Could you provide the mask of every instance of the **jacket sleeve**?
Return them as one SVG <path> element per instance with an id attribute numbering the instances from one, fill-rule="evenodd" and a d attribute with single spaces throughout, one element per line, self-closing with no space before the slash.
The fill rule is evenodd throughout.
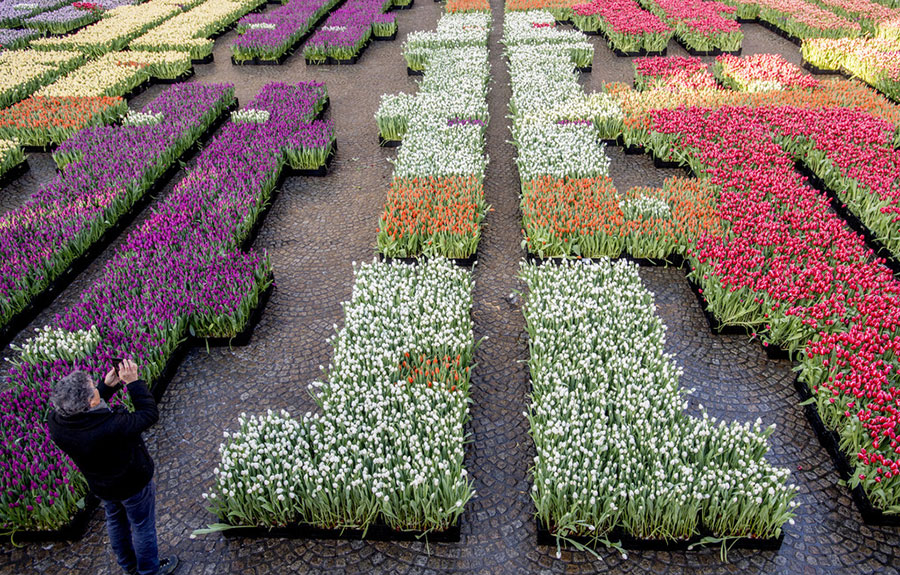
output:
<path id="1" fill-rule="evenodd" d="M 127 386 L 134 408 L 134 413 L 117 413 L 115 425 L 117 433 L 128 435 L 137 435 L 147 429 L 158 421 L 159 417 L 158 408 L 152 395 L 143 380 L 137 380 Z"/>
<path id="2" fill-rule="evenodd" d="M 116 385 L 111 387 L 102 382 L 98 386 L 98 390 L 101 398 L 105 401 L 109 401 L 113 396 L 117 392 L 123 387 L 121 382 Z"/>

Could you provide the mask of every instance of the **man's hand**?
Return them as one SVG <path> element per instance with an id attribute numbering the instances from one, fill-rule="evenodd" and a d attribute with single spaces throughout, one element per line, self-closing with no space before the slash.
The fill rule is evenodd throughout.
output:
<path id="1" fill-rule="evenodd" d="M 124 359 L 119 367 L 119 373 L 118 377 L 126 384 L 130 384 L 139 379 L 137 364 L 129 359 Z"/>
<path id="2" fill-rule="evenodd" d="M 116 368 L 112 368 L 106 375 L 104 379 L 104 384 L 109 387 L 114 387 L 118 385 L 121 380 L 119 376 L 116 372 Z"/>

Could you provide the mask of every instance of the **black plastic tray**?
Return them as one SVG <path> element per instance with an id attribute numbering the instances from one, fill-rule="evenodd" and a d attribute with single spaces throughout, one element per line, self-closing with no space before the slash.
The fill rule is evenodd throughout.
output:
<path id="1" fill-rule="evenodd" d="M 606 539 L 612 542 L 619 542 L 623 548 L 637 550 L 678 551 L 687 550 L 690 546 L 699 544 L 704 537 L 713 535 L 704 529 L 701 534 L 686 540 L 652 540 L 636 538 L 617 528 L 607 535 Z M 777 539 L 759 539 L 748 537 L 729 539 L 726 544 L 730 548 L 766 550 L 779 550 L 785 537 L 783 532 Z M 544 546 L 557 546 L 557 538 L 537 519 L 537 544 Z M 592 547 L 596 546 L 591 537 L 569 535 L 566 538 L 582 545 Z M 560 544 L 567 547 L 570 545 L 564 540 L 560 540 Z"/>
<path id="2" fill-rule="evenodd" d="M 722 324 L 709 309 L 705 298 L 700 291 L 701 288 L 691 278 L 686 278 L 689 285 L 692 291 L 695 295 L 711 331 L 713 334 L 728 335 L 750 335 L 750 330 L 743 326 L 735 326 Z M 685 267 L 685 273 L 689 271 L 689 267 Z"/>
<path id="3" fill-rule="evenodd" d="M 379 133 L 378 138 L 379 146 L 387 148 L 397 148 L 402 144 L 402 140 L 390 140 L 384 139 Z"/>
<path id="4" fill-rule="evenodd" d="M 30 165 L 26 159 L 9 169 L 6 173 L 0 176 L 0 190 L 26 173 L 30 170 Z"/>
<path id="5" fill-rule="evenodd" d="M 301 539 L 327 539 L 389 541 L 426 541 L 430 543 L 455 543 L 460 541 L 460 521 L 444 531 L 424 533 L 413 531 L 399 531 L 391 529 L 383 522 L 377 522 L 370 526 L 365 532 L 360 529 L 326 529 L 307 524 L 292 524 L 284 526 L 271 528 L 263 527 L 243 527 L 230 529 L 220 532 L 227 538 L 278 538 Z"/>
<path id="6" fill-rule="evenodd" d="M 320 177 L 324 177 L 328 175 L 337 152 L 337 142 L 334 141 L 331 149 L 327 155 L 325 165 L 314 169 L 294 169 L 286 165 L 284 169 L 287 176 Z"/>
<path id="7" fill-rule="evenodd" d="M 417 265 L 420 261 L 423 262 L 428 260 L 429 256 L 411 257 L 387 257 L 380 253 L 377 254 L 379 261 L 386 263 L 398 262 L 409 265 Z M 473 266 L 477 260 L 477 249 L 476 253 L 467 258 L 446 258 L 456 265 L 468 268 Z"/>
<path id="8" fill-rule="evenodd" d="M 411 67 L 410 69 L 407 65 L 407 75 L 410 76 L 422 76 L 426 73 L 425 72 L 424 70 L 413 70 Z M 437 0 L 435 1 L 439 1 L 441 0 Z"/>
<path id="9" fill-rule="evenodd" d="M 30 530 L 18 531 L 11 535 L 11 539 L 14 543 L 29 542 L 55 542 L 80 540 L 86 533 L 91 517 L 100 504 L 99 499 L 89 492 L 85 495 L 85 506 L 76 513 L 69 522 L 57 530 L 47 531 L 34 531 Z"/>
<path id="10" fill-rule="evenodd" d="M 373 33 L 371 39 L 374 41 L 392 41 L 396 40 L 398 33 L 399 32 L 395 30 L 390 36 L 378 36 Z"/>
<path id="11" fill-rule="evenodd" d="M 738 56 L 742 54 L 742 48 L 734 51 L 724 51 L 718 48 L 706 51 L 693 49 L 680 42 L 679 42 L 687 53 L 691 56 L 706 57 L 717 56 L 727 54 Z"/>
<path id="12" fill-rule="evenodd" d="M 643 49 L 636 51 L 624 51 L 615 47 L 607 40 L 607 47 L 618 57 L 640 57 L 663 56 L 667 56 L 667 47 L 660 51 L 650 51 Z"/>
<path id="13" fill-rule="evenodd" d="M 594 262 L 598 262 L 608 260 L 617 261 L 624 260 L 632 262 L 641 267 L 682 267 L 684 264 L 684 258 L 678 254 L 673 254 L 668 258 L 664 259 L 656 258 L 642 258 L 636 257 L 626 254 L 620 256 L 608 258 L 558 257 L 541 257 L 529 252 L 526 256 L 526 260 L 530 263 L 541 265 L 560 265 L 565 262 L 569 261 L 576 262 L 588 260 Z"/>

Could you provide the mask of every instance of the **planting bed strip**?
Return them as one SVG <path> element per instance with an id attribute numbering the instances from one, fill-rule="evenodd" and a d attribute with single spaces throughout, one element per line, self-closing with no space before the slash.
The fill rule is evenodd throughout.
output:
<path id="1" fill-rule="evenodd" d="M 221 532 L 226 538 L 270 538 L 315 539 L 361 540 L 384 541 L 416 541 L 425 540 L 429 543 L 458 543 L 460 539 L 460 521 L 443 531 L 431 531 L 426 533 L 421 531 L 401 531 L 392 529 L 384 522 L 380 520 L 371 525 L 365 530 L 353 528 L 336 529 L 328 529 L 306 524 L 295 524 L 279 527 L 268 528 L 264 527 L 236 527 Z"/>
<path id="2" fill-rule="evenodd" d="M 230 111 L 238 109 L 238 102 L 236 97 L 233 103 L 229 106 L 215 119 L 194 144 L 187 148 L 167 169 L 135 202 L 128 211 L 121 215 L 88 250 L 74 260 L 62 274 L 56 278 L 21 311 L 12 317 L 4 326 L 0 327 L 0 348 L 4 347 L 20 332 L 35 320 L 40 313 L 82 273 L 117 239 L 121 232 L 133 223 L 135 219 L 149 203 L 152 197 L 164 189 L 181 168 L 179 162 L 190 161 L 200 150 L 203 143 L 207 142 L 218 129 L 227 121 Z"/>
<path id="3" fill-rule="evenodd" d="M 704 537 L 717 537 L 707 531 L 686 540 L 643 539 L 631 536 L 618 527 L 604 537 L 609 541 L 618 542 L 624 549 L 635 550 L 674 551 L 685 551 L 702 544 Z M 770 539 L 760 539 L 751 537 L 729 538 L 722 543 L 729 548 L 767 550 L 777 550 L 781 548 L 784 538 L 784 532 L 778 538 Z M 548 546 L 556 547 L 557 539 L 555 535 L 537 519 L 537 545 Z M 589 537 L 569 535 L 559 543 L 566 547 L 574 547 L 567 539 L 583 546 L 592 547 L 598 547 L 598 542 Z M 600 547 L 604 546 L 603 542 L 599 542 Z"/>
<path id="4" fill-rule="evenodd" d="M 85 506 L 75 514 L 69 523 L 59 529 L 50 531 L 38 531 L 32 530 L 15 532 L 11 537 L 12 543 L 23 542 L 59 542 L 80 540 L 86 533 L 92 516 L 100 505 L 100 500 L 89 491 L 85 497 Z"/>

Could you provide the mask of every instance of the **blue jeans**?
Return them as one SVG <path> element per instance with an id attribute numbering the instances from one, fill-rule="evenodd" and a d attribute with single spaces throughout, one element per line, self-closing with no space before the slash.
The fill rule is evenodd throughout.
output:
<path id="1" fill-rule="evenodd" d="M 159 569 L 157 538 L 155 522 L 155 483 L 152 479 L 142 490 L 130 498 L 119 501 L 111 501 L 103 500 L 106 516 L 107 529 L 112 547 L 117 557 L 118 564 L 126 571 L 136 570 L 139 575 L 155 575 Z"/>

